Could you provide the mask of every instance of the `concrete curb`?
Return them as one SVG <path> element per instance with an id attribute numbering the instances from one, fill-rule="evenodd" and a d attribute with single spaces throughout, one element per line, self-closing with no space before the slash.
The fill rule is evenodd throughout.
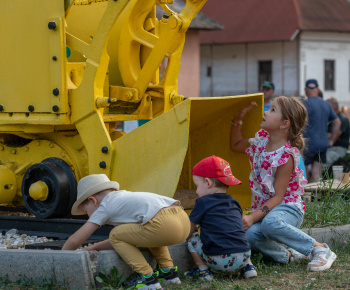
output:
<path id="1" fill-rule="evenodd" d="M 301 230 L 317 240 L 319 242 L 327 243 L 330 247 L 336 246 L 335 245 L 345 241 L 350 242 L 349 240 L 350 234 L 350 223 L 349 225 L 337 226 L 332 227 L 318 228 L 303 229 Z"/>
<path id="2" fill-rule="evenodd" d="M 66 251 L 44 250 L 0 250 L 2 263 L 0 263 L 0 277 L 4 278 L 6 277 L 13 282 L 19 279 L 19 274 L 28 277 L 39 283 L 46 279 L 54 279 L 68 288 L 76 288 L 80 289 L 93 287 L 95 285 L 94 274 L 94 264 L 96 264 L 96 273 L 104 269 L 110 274 L 112 267 L 117 267 L 120 275 L 129 276 L 132 272 L 131 268 L 127 266 L 115 251 L 88 252 L 82 251 Z M 303 229 L 303 230 L 318 241 L 326 243 L 331 247 L 337 243 L 349 240 L 350 234 L 350 225 L 323 228 Z M 183 272 L 192 268 L 193 262 L 187 248 L 186 242 L 169 247 L 170 253 L 179 270 Z M 154 267 L 155 263 L 148 249 L 140 249 L 149 263 Z"/>
<path id="3" fill-rule="evenodd" d="M 32 279 L 36 282 L 41 283 L 44 279 L 53 280 L 53 279 L 67 287 L 88 288 L 95 284 L 92 269 L 92 264 L 88 252 L 78 251 L 63 251 L 41 250 L 5 250 L 0 251 L 1 258 L 0 269 L 0 277 L 6 277 L 13 282 L 19 279 L 19 275 L 22 275 Z"/>

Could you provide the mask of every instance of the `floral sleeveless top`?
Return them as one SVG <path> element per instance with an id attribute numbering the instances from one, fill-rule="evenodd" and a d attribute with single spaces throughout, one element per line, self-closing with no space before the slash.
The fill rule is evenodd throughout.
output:
<path id="1" fill-rule="evenodd" d="M 274 184 L 276 173 L 278 166 L 285 164 L 291 155 L 294 159 L 294 170 L 292 174 L 285 194 L 281 204 L 286 204 L 298 207 L 301 212 L 305 213 L 305 204 L 300 196 L 304 193 L 304 187 L 307 183 L 307 180 L 303 177 L 303 172 L 298 166 L 300 159 L 300 153 L 298 149 L 291 146 L 288 142 L 283 146 L 275 151 L 270 152 L 266 152 L 265 148 L 270 136 L 265 130 L 261 130 L 256 133 L 255 138 L 248 139 L 251 146 L 245 151 L 250 157 L 251 171 L 249 179 L 249 183 L 252 190 L 252 201 L 251 208 L 253 212 L 258 209 L 273 196 L 275 195 Z"/>

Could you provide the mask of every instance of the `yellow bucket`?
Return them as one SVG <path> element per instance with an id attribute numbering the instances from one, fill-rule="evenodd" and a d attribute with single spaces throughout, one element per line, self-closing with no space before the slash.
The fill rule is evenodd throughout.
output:
<path id="1" fill-rule="evenodd" d="M 114 141 L 116 152 L 111 179 L 119 182 L 122 189 L 134 191 L 146 191 L 172 197 L 177 190 L 195 190 L 196 188 L 192 180 L 191 170 L 194 165 L 202 159 L 211 155 L 219 156 L 229 162 L 233 173 L 244 184 L 234 187 L 230 187 L 228 191 L 241 205 L 243 209 L 250 207 L 251 199 L 251 193 L 248 180 L 249 180 L 250 166 L 247 154 L 235 153 L 230 150 L 230 137 L 231 121 L 237 112 L 250 104 L 254 100 L 258 105 L 245 116 L 242 127 L 242 133 L 245 138 L 250 138 L 258 131 L 263 112 L 263 93 L 249 95 L 226 97 L 202 98 L 190 98 L 179 104 L 169 111 L 120 138 Z"/>

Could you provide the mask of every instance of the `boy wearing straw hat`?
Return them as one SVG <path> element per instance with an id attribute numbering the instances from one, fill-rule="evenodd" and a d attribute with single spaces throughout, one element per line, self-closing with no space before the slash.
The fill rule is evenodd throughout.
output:
<path id="1" fill-rule="evenodd" d="M 109 224 L 115 226 L 109 235 L 109 239 L 85 248 L 83 250 L 107 250 L 114 249 L 135 272 L 123 283 L 128 287 L 136 287 L 142 289 L 161 289 L 160 281 L 177 284 L 181 282 L 177 275 L 177 268 L 173 264 L 167 246 L 184 242 L 189 233 L 190 225 L 188 216 L 180 206 L 180 202 L 169 197 L 146 192 L 131 192 L 119 189 L 119 184 L 114 181 L 110 181 L 105 174 L 92 174 L 81 179 L 78 184 L 77 200 L 74 204 L 71 211 L 73 215 L 79 215 L 88 214 L 89 220 L 65 242 L 62 250 L 75 250 L 85 241 L 102 225 Z M 158 264 L 155 273 L 147 262 L 137 246 L 146 247 L 151 251 Z"/>

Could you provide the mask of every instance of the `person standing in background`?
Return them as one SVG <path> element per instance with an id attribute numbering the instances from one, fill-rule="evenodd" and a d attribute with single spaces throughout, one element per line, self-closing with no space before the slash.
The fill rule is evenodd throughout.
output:
<path id="1" fill-rule="evenodd" d="M 272 102 L 272 98 L 274 95 L 275 86 L 274 83 L 268 81 L 264 81 L 261 86 L 261 90 L 263 94 L 264 92 L 264 111 L 268 111 L 270 107 Z"/>
<path id="2" fill-rule="evenodd" d="M 309 118 L 309 122 L 304 135 L 307 140 L 307 145 L 304 154 L 304 160 L 307 170 L 308 182 L 319 180 L 321 175 L 321 163 L 324 164 L 327 162 L 326 157 L 326 152 L 328 147 L 332 147 L 336 140 L 337 135 L 338 135 L 341 123 L 338 117 L 334 112 L 330 105 L 324 100 L 318 96 L 319 92 L 317 80 L 313 79 L 306 80 L 305 88 L 305 92 L 307 99 L 303 101 L 303 103 L 307 109 Z M 332 130 L 330 140 L 328 137 L 328 122 L 332 122 Z M 307 169 L 308 165 L 311 165 L 311 170 Z"/>
<path id="3" fill-rule="evenodd" d="M 345 117 L 346 115 L 350 123 L 350 119 L 349 110 L 347 106 L 342 106 L 341 111 L 341 113 L 345 115 Z"/>

